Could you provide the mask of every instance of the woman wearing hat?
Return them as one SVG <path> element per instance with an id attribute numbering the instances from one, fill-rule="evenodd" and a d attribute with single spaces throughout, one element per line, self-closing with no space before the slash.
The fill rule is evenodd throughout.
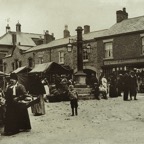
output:
<path id="1" fill-rule="evenodd" d="M 18 78 L 16 74 L 15 73 L 11 73 L 10 76 L 10 84 L 7 89 L 6 92 L 5 99 L 6 97 L 6 113 L 5 117 L 4 132 L 3 134 L 6 135 L 12 135 L 17 133 L 21 131 L 28 131 L 31 129 L 30 118 L 29 120 L 28 110 L 25 108 L 20 107 L 20 105 L 18 103 L 19 100 L 24 100 L 27 95 L 25 88 L 23 85 L 18 83 Z"/>

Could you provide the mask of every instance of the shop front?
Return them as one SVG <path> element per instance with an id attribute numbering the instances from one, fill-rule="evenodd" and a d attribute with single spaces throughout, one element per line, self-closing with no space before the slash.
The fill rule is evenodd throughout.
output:
<path id="1" fill-rule="evenodd" d="M 116 77 L 117 76 L 120 74 L 125 74 L 125 72 L 135 71 L 136 75 L 137 75 L 138 83 L 138 89 L 140 92 L 144 92 L 144 58 L 136 58 L 134 59 L 128 59 L 122 60 L 124 59 L 118 60 L 105 60 L 103 64 L 105 64 L 102 67 L 103 71 L 105 74 L 107 78 L 109 78 L 111 74 L 111 73 L 115 73 Z"/>

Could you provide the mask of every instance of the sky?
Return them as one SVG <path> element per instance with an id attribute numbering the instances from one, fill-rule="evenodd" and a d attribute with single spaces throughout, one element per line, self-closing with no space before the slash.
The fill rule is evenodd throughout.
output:
<path id="1" fill-rule="evenodd" d="M 6 33 L 6 28 L 5 28 L 8 22 L 11 28 L 11 32 L 16 30 L 16 24 L 19 22 L 21 25 L 21 31 L 23 32 L 43 34 L 47 29 L 51 35 L 53 32 L 56 39 L 63 38 L 63 32 L 65 25 L 68 25 L 68 29 L 71 36 L 76 35 L 76 31 L 75 31 L 78 26 L 84 27 L 84 25 L 90 25 L 90 31 L 96 31 L 110 28 L 110 27 L 116 23 L 116 11 L 121 10 L 125 7 L 130 19 L 131 18 L 136 17 L 144 15 L 144 0 L 0 0 L 0 36 Z"/>

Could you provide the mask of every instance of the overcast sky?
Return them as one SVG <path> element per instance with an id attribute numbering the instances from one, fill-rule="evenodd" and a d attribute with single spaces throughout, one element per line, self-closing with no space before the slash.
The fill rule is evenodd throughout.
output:
<path id="1" fill-rule="evenodd" d="M 5 28 L 7 24 L 7 20 L 5 19 L 10 19 L 9 24 L 12 31 L 15 31 L 15 26 L 18 21 L 23 25 L 21 26 L 22 32 L 35 33 L 43 33 L 44 30 L 49 30 L 49 33 L 54 33 L 55 39 L 63 38 L 63 34 L 64 26 L 67 25 L 71 35 L 76 35 L 75 29 L 79 26 L 90 25 L 90 30 L 95 31 L 109 28 L 116 23 L 116 10 L 121 10 L 124 6 L 129 15 L 129 18 L 136 17 L 144 15 L 144 0 L 0 0 L 0 36 L 5 34 Z"/>

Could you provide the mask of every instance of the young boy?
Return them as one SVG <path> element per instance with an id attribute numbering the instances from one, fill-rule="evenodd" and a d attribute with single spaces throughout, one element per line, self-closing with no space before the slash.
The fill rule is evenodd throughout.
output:
<path id="1" fill-rule="evenodd" d="M 75 110 L 75 115 L 78 115 L 78 110 L 77 112 L 78 104 L 78 93 L 74 90 L 74 86 L 73 85 L 69 85 L 69 95 L 72 112 L 72 115 L 70 116 L 74 116 L 74 108 Z"/>

